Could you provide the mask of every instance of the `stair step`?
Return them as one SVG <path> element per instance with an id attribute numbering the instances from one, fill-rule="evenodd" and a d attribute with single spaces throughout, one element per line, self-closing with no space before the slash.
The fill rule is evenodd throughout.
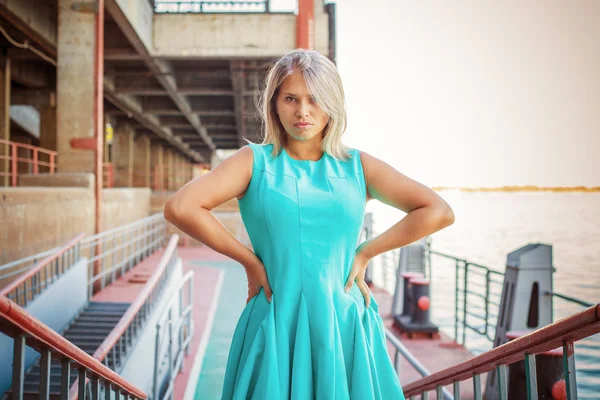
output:
<path id="1" fill-rule="evenodd" d="M 87 310 L 126 310 L 131 304 L 132 303 L 127 303 L 97 302 L 90 302 L 87 308 Z"/>
<path id="2" fill-rule="evenodd" d="M 110 328 L 98 328 L 96 329 L 88 327 L 72 326 L 72 327 L 68 329 L 65 333 L 65 335 L 73 333 L 75 334 L 82 335 L 93 334 L 95 333 L 106 336 L 114 329 L 114 327 Z"/>
<path id="3" fill-rule="evenodd" d="M 107 316 L 105 315 L 80 315 L 78 319 L 77 317 L 77 322 L 81 322 L 86 321 L 84 322 L 92 321 L 111 322 L 116 324 L 122 317 L 122 315 L 117 316 L 117 315 L 112 316 L 112 315 Z"/>
<path id="4" fill-rule="evenodd" d="M 79 322 L 81 321 L 76 321 L 69 329 L 73 327 L 83 327 L 94 328 L 98 328 L 102 329 L 103 328 L 107 329 L 108 328 L 113 329 L 116 324 L 112 323 L 108 323 L 100 321 L 88 321 L 90 322 L 85 321 Z"/>

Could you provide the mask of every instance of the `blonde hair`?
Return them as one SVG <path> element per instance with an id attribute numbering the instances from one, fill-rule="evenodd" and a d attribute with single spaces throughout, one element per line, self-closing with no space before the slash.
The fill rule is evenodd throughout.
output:
<path id="1" fill-rule="evenodd" d="M 279 155 L 286 132 L 280 121 L 276 111 L 276 101 L 280 86 L 287 77 L 295 72 L 299 72 L 303 77 L 308 89 L 314 97 L 316 102 L 325 113 L 328 121 L 323 131 L 322 150 L 337 159 L 349 159 L 348 147 L 342 143 L 341 138 L 346 129 L 347 121 L 344 92 L 340 76 L 335 65 L 325 56 L 317 51 L 300 49 L 295 49 L 276 60 L 269 70 L 265 80 L 265 88 L 259 97 L 257 107 L 262 124 L 264 137 L 262 144 L 273 144 L 273 156 Z"/>

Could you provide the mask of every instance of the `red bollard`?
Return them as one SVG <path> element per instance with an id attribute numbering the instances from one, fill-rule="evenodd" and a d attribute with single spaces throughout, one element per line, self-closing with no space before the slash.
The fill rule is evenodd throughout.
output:
<path id="1" fill-rule="evenodd" d="M 413 272 L 406 272 L 401 274 L 401 276 L 403 279 L 403 310 L 401 316 L 410 316 L 412 307 L 412 287 L 410 284 L 410 279 L 422 279 L 424 274 Z"/>
<path id="2" fill-rule="evenodd" d="M 566 385 L 564 380 L 562 359 L 563 353 L 562 348 L 553 349 L 536 355 L 537 386 L 539 399 L 566 400 Z M 508 388 L 508 398 L 512 400 L 527 400 L 525 360 L 509 365 Z M 532 331 L 511 331 L 506 333 L 506 338 L 510 341 L 520 337 Z"/>
<path id="3" fill-rule="evenodd" d="M 394 316 L 394 325 L 400 329 L 403 333 L 407 333 L 411 337 L 415 334 L 426 334 L 432 338 L 439 332 L 438 327 L 431 323 L 429 319 L 430 299 L 430 281 L 428 280 L 416 277 L 412 277 L 407 280 L 409 280 L 408 289 L 410 292 L 410 311 L 409 315 Z"/>

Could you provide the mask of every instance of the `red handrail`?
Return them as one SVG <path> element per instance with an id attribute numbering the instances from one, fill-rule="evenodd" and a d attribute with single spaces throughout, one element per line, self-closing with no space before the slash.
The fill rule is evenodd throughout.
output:
<path id="1" fill-rule="evenodd" d="M 173 253 L 176 249 L 179 238 L 178 234 L 173 234 L 170 239 L 160 260 L 156 268 L 148 280 L 146 284 L 112 331 L 106 338 L 94 353 L 93 357 L 101 361 L 107 356 L 109 352 L 122 336 L 127 328 L 133 321 L 134 317 L 144 304 L 150 294 L 155 287 L 167 266 L 170 259 Z"/>
<path id="2" fill-rule="evenodd" d="M 444 386 L 456 381 L 466 380 L 477 374 L 481 374 L 494 370 L 497 366 L 511 364 L 524 359 L 525 353 L 536 354 L 551 350 L 562 346 L 564 341 L 573 342 L 600 332 L 600 303 L 571 316 L 562 319 L 533 332 L 513 340 L 462 363 L 430 375 L 407 385 L 403 389 L 406 397 L 418 395 L 423 391 L 435 390 L 438 385 Z"/>
<path id="3" fill-rule="evenodd" d="M 112 163 L 104 163 L 103 166 L 103 186 L 107 188 L 110 188 L 114 187 L 114 167 Z"/>
<path id="4" fill-rule="evenodd" d="M 39 348 L 47 347 L 82 366 L 104 380 L 108 381 L 132 394 L 137 398 L 144 399 L 147 397 L 145 393 L 136 387 L 129 383 L 115 372 L 108 368 L 76 346 L 64 338 L 3 295 L 0 295 L 0 315 L 15 326 L 22 332 L 27 333 L 30 337 L 28 341 L 33 338 Z"/>
<path id="5" fill-rule="evenodd" d="M 9 283 L 8 285 L 0 289 L 0 295 L 4 296 L 8 296 L 9 293 L 14 290 L 24 282 L 29 279 L 41 270 L 52 262 L 57 259 L 77 244 L 77 243 L 86 235 L 82 233 L 72 239 L 57 251 L 43 259 L 34 267 L 25 273 Z"/>
<path id="6" fill-rule="evenodd" d="M 144 304 L 161 277 L 168 264 L 171 257 L 176 249 L 179 238 L 178 234 L 173 234 L 170 239 L 160 260 L 157 266 L 144 287 L 119 321 L 115 327 L 100 345 L 93 355 L 94 360 L 103 361 L 125 332 L 127 328 L 133 321 L 138 312 Z M 69 398 L 74 400 L 78 400 L 77 386 L 78 388 L 78 378 L 72 386 Z"/>
<path id="7" fill-rule="evenodd" d="M 36 146 L 9 141 L 4 139 L 0 139 L 0 146 L 4 145 L 11 149 L 10 154 L 6 156 L 0 155 L 0 160 L 9 160 L 11 164 L 11 171 L 0 171 L 0 176 L 11 176 L 11 186 L 17 186 L 17 178 L 18 172 L 17 168 L 18 162 L 23 162 L 27 164 L 33 164 L 33 174 L 37 175 L 39 172 L 39 166 L 47 166 L 52 175 L 56 169 L 56 160 L 57 152 Z M 20 148 L 27 149 L 33 151 L 33 159 L 17 157 L 17 149 Z M 44 154 L 48 155 L 49 161 L 39 161 L 39 154 Z"/>

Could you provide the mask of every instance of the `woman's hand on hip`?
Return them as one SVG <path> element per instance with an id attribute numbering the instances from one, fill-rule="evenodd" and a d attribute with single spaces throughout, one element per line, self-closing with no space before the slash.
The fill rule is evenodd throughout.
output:
<path id="1" fill-rule="evenodd" d="M 253 263 L 253 265 L 247 266 L 246 270 L 248 282 L 248 296 L 246 302 L 246 304 L 255 296 L 259 293 L 261 287 L 264 288 L 264 292 L 267 299 L 271 303 L 272 293 L 268 280 L 265 267 L 263 263 L 257 258 L 257 262 Z"/>
<path id="2" fill-rule="evenodd" d="M 355 281 L 360 290 L 363 295 L 367 309 L 370 306 L 371 298 L 370 299 L 371 293 L 365 281 L 364 280 L 367 267 L 370 259 L 358 250 L 355 254 L 355 256 L 352 269 L 346 283 L 344 291 L 347 293 L 349 292 L 352 286 Z"/>

